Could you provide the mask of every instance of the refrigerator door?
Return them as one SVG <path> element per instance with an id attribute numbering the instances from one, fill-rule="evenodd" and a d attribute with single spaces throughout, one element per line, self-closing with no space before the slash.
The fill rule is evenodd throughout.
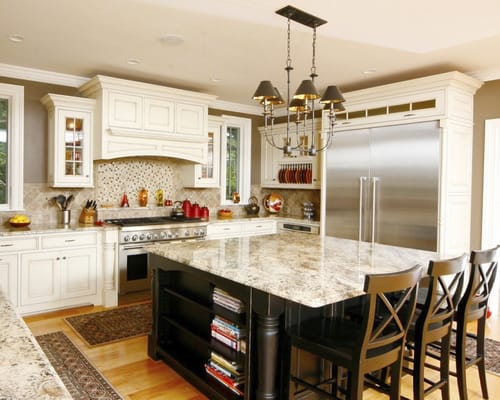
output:
<path id="1" fill-rule="evenodd" d="M 359 240 L 361 234 L 362 239 L 366 238 L 362 230 L 360 233 L 360 219 L 366 218 L 366 204 L 363 204 L 362 199 L 367 199 L 366 193 L 369 174 L 369 129 L 361 129 L 347 132 L 340 132 L 334 135 L 331 145 L 326 154 L 326 175 L 325 230 L 326 235 L 350 239 Z"/>
<path id="2" fill-rule="evenodd" d="M 430 122 L 409 124 L 371 129 L 371 178 L 370 183 L 372 194 L 371 204 L 375 204 L 374 214 L 368 229 L 375 233 L 374 242 L 435 251 L 437 246 L 438 196 L 440 144 L 440 129 L 436 120 Z M 372 220 L 376 221 L 373 228 L 371 224 Z"/>

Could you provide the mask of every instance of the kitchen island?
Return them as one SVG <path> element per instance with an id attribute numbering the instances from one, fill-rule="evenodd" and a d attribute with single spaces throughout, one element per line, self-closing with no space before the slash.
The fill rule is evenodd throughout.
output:
<path id="1" fill-rule="evenodd" d="M 0 399 L 24 399 L 55 400 L 72 399 L 65 386 L 36 341 L 29 329 L 0 290 Z"/>
<path id="2" fill-rule="evenodd" d="M 395 272 L 408 269 L 415 265 L 426 267 L 429 261 L 438 257 L 437 253 L 329 237 L 291 233 L 282 233 L 273 235 L 153 245 L 148 248 L 153 275 L 153 327 L 148 346 L 149 357 L 163 359 L 209 396 L 216 399 L 239 398 L 230 391 L 220 389 L 206 374 L 204 366 L 217 344 L 211 338 L 211 322 L 214 315 L 219 315 L 246 329 L 245 351 L 234 354 L 235 359 L 241 359 L 246 380 L 243 392 L 246 399 L 279 399 L 282 379 L 280 364 L 280 340 L 284 327 L 319 312 L 344 300 L 361 295 L 366 274 Z M 245 313 L 226 312 L 213 302 L 214 287 L 220 289 L 245 305 Z"/>

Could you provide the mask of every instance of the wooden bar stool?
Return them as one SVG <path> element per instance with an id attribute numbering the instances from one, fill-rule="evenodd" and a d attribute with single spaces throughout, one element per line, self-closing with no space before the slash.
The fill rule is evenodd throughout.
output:
<path id="1" fill-rule="evenodd" d="M 413 375 L 413 400 L 421 400 L 429 394 L 439 389 L 443 400 L 450 400 L 449 381 L 449 371 L 450 341 L 455 311 L 463 290 L 464 272 L 469 256 L 465 254 L 459 257 L 448 260 L 430 261 L 427 275 L 421 280 L 419 292 L 425 293 L 424 302 L 417 304 L 414 318 L 407 335 L 406 347 L 410 350 L 403 358 L 410 363 L 402 370 Z M 434 381 L 425 375 L 426 368 L 439 371 L 439 380 Z M 439 342 L 440 352 L 430 351 L 429 346 Z M 439 363 L 428 363 L 428 358 L 435 358 Z"/>
<path id="2" fill-rule="evenodd" d="M 477 364 L 483 398 L 488 399 L 488 394 L 485 369 L 485 349 L 485 332 L 486 316 L 489 296 L 494 283 L 497 271 L 498 259 L 500 255 L 500 246 L 491 249 L 480 251 L 472 251 L 470 258 L 470 274 L 467 286 L 457 308 L 455 316 L 456 326 L 456 342 L 454 354 L 456 355 L 456 373 L 451 373 L 457 377 L 460 400 L 467 400 L 466 369 Z M 475 342 L 473 355 L 466 355 L 466 338 L 471 338 Z M 476 322 L 476 333 L 467 332 L 467 325 L 471 322 Z"/>
<path id="3" fill-rule="evenodd" d="M 390 399 L 400 400 L 400 383 L 405 337 L 415 309 L 418 285 L 421 275 L 421 267 L 417 266 L 405 271 L 397 273 L 367 275 L 365 279 L 363 300 L 360 312 L 361 317 L 360 322 L 343 317 L 319 317 L 308 320 L 287 329 L 287 341 L 284 353 L 288 358 L 284 360 L 284 366 L 289 373 L 288 390 L 292 385 L 295 394 L 303 388 L 331 398 L 337 398 L 338 391 L 347 393 L 347 399 L 360 400 L 364 389 L 364 374 L 391 366 Z M 331 379 L 313 384 L 297 376 L 293 376 L 290 370 L 292 346 L 306 351 L 333 364 Z M 336 374 L 338 366 L 347 370 L 347 387 L 340 387 Z M 288 397 L 285 388 L 284 399 Z"/>

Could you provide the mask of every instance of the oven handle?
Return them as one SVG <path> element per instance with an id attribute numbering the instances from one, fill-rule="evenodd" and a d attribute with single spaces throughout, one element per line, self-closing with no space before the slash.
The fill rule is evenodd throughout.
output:
<path id="1" fill-rule="evenodd" d="M 121 245 L 120 248 L 120 250 L 129 250 L 140 249 L 144 249 L 144 246 L 142 245 Z"/>

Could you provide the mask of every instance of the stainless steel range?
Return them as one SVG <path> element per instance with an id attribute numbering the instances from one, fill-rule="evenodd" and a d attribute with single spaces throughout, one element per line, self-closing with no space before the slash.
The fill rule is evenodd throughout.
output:
<path id="1" fill-rule="evenodd" d="M 119 271 L 119 294 L 121 295 L 132 292 L 151 289 L 151 274 L 148 264 L 147 253 L 144 247 L 149 243 L 161 241 L 202 240 L 206 235 L 207 222 L 196 219 L 191 219 L 171 217 L 140 217 L 136 218 L 110 219 L 105 220 L 106 223 L 120 226 L 118 263 Z"/>

